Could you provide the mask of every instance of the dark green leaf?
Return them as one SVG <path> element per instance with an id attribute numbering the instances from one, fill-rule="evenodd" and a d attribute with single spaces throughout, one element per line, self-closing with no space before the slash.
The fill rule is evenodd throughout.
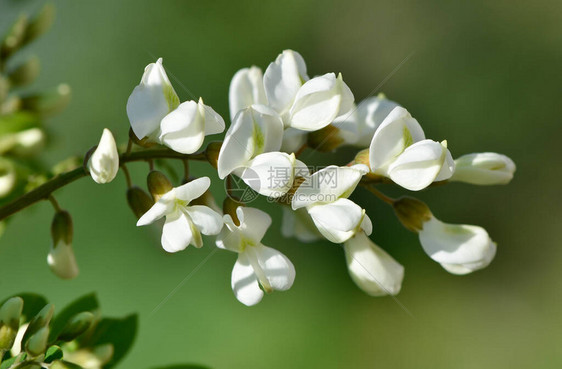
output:
<path id="1" fill-rule="evenodd" d="M 50 363 L 56 360 L 60 360 L 63 356 L 63 352 L 59 346 L 53 345 L 47 349 L 44 360 L 42 360 L 46 363 Z"/>
<path id="2" fill-rule="evenodd" d="M 24 301 L 22 316 L 24 318 L 23 322 L 28 322 L 48 303 L 46 299 L 42 296 L 36 294 L 30 293 L 21 293 L 10 297 L 20 296 Z M 0 304 L 1 305 L 10 298 L 8 298 L 3 301 Z"/>
<path id="3" fill-rule="evenodd" d="M 87 342 L 82 343 L 90 347 L 98 345 L 109 343 L 113 344 L 114 350 L 114 354 L 112 360 L 103 368 L 106 369 L 114 367 L 126 354 L 132 345 L 137 332 L 138 318 L 137 314 L 133 314 L 121 319 L 106 318 L 101 320 L 95 328 L 94 333 Z"/>
<path id="4" fill-rule="evenodd" d="M 60 334 L 67 324 L 73 317 L 82 312 L 94 312 L 99 309 L 99 304 L 95 293 L 91 293 L 81 297 L 71 303 L 54 318 L 51 327 L 49 342 L 53 342 Z"/>

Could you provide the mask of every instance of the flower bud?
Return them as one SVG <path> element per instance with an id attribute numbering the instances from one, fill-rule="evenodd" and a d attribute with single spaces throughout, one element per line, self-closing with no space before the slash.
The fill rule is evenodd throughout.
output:
<path id="1" fill-rule="evenodd" d="M 44 146 L 46 137 L 44 131 L 39 128 L 32 128 L 20 132 L 14 135 L 14 145 L 10 151 L 13 155 L 24 157 L 36 154 L 40 149 Z"/>
<path id="2" fill-rule="evenodd" d="M 52 116 L 63 110 L 67 106 L 70 101 L 71 93 L 71 89 L 69 85 L 65 84 L 60 84 L 54 89 L 38 95 L 30 95 L 22 98 L 22 109 L 33 111 L 44 117 Z"/>
<path id="3" fill-rule="evenodd" d="M 222 214 L 222 210 L 218 205 L 215 200 L 210 190 L 206 190 L 201 196 L 195 199 L 190 202 L 191 205 L 201 205 L 206 206 L 210 208 L 216 212 L 220 214 Z"/>
<path id="4" fill-rule="evenodd" d="M 23 45 L 24 40 L 28 23 L 28 17 L 25 15 L 20 15 L 16 22 L 12 26 L 5 37 L 0 46 L 0 58 L 5 60 L 14 52 Z"/>
<path id="5" fill-rule="evenodd" d="M 237 215 L 236 210 L 237 208 L 241 206 L 245 206 L 245 204 L 231 197 L 226 197 L 223 203 L 223 214 L 227 214 L 231 216 L 233 221 L 236 226 L 240 226 L 240 221 Z"/>
<path id="6" fill-rule="evenodd" d="M 94 319 L 94 315 L 90 312 L 83 312 L 76 315 L 70 319 L 59 335 L 57 339 L 68 342 L 74 340 L 89 329 Z"/>
<path id="7" fill-rule="evenodd" d="M 24 42 L 27 43 L 31 42 L 49 30 L 54 21 L 55 13 L 55 9 L 53 4 L 47 3 L 40 11 L 37 15 L 28 25 L 25 32 L 25 37 Z"/>
<path id="8" fill-rule="evenodd" d="M 496 245 L 491 239 L 485 229 L 481 227 L 470 225 L 447 224 L 442 222 L 434 217 L 431 217 L 428 221 L 424 222 L 423 228 L 419 233 L 420 242 L 425 252 L 435 261 L 441 264 L 442 267 L 452 274 L 463 275 L 485 267 L 489 265 L 493 259 L 496 253 Z"/>
<path id="9" fill-rule="evenodd" d="M 39 59 L 35 56 L 33 56 L 13 70 L 8 76 L 10 82 L 12 86 L 23 86 L 31 83 L 35 81 L 39 74 L 40 68 L 40 64 Z"/>
<path id="10" fill-rule="evenodd" d="M 119 169 L 119 155 L 114 138 L 110 130 L 104 129 L 101 139 L 97 147 L 88 160 L 88 168 L 92 178 L 96 183 L 103 184 L 111 182 L 115 177 Z"/>
<path id="11" fill-rule="evenodd" d="M 159 200 L 161 196 L 167 193 L 173 189 L 173 185 L 165 175 L 161 172 L 153 170 L 148 175 L 147 180 L 147 184 L 149 191 L 152 195 L 155 202 Z"/>
<path id="12" fill-rule="evenodd" d="M 212 142 L 208 144 L 205 150 L 205 155 L 209 163 L 216 169 L 217 169 L 218 165 L 218 161 L 220 149 L 221 149 L 222 143 L 221 141 L 215 141 L 217 142 Z"/>
<path id="13" fill-rule="evenodd" d="M 513 177 L 516 167 L 513 161 L 507 156 L 495 153 L 486 152 L 484 153 L 476 153 L 464 155 L 455 160 L 456 168 L 450 180 L 464 182 L 477 185 L 489 185 L 506 184 L 510 182 Z"/>
<path id="14" fill-rule="evenodd" d="M 341 132 L 340 128 L 332 125 L 328 125 L 322 129 L 308 133 L 307 138 L 307 145 L 312 148 L 318 151 L 323 152 L 332 152 L 340 146 L 345 143 L 345 141 L 339 132 Z"/>
<path id="15" fill-rule="evenodd" d="M 79 272 L 72 245 L 73 231 L 72 219 L 70 215 L 67 211 L 60 211 L 56 213 L 52 223 L 51 231 L 53 242 L 53 244 L 47 258 L 48 263 L 52 271 L 59 277 L 63 279 L 71 279 L 76 277 Z"/>
<path id="16" fill-rule="evenodd" d="M 422 230 L 424 223 L 432 218 L 432 214 L 428 206 L 423 202 L 417 199 L 409 197 L 401 197 L 392 204 L 396 215 L 405 228 L 413 232 L 418 232 Z"/>
<path id="17" fill-rule="evenodd" d="M 135 144 L 140 146 L 144 148 L 148 148 L 152 147 L 156 145 L 156 143 L 152 141 L 147 137 L 145 137 L 141 139 L 137 138 L 133 130 L 130 127 L 129 132 L 129 137 Z"/>
<path id="18" fill-rule="evenodd" d="M 349 271 L 351 277 L 358 287 L 371 296 L 397 295 L 400 291 L 404 274 L 404 267 L 396 261 L 387 253 L 370 240 L 364 232 L 359 232 L 344 243 L 344 248 Z"/>
<path id="19" fill-rule="evenodd" d="M 112 344 L 108 343 L 89 348 L 82 348 L 78 350 L 70 352 L 65 352 L 64 358 L 67 362 L 87 368 L 101 368 L 110 361 L 114 354 L 114 348 Z M 57 366 L 51 368 L 62 369 L 71 368 L 66 366 Z"/>
<path id="20" fill-rule="evenodd" d="M 19 321 L 23 307 L 23 300 L 19 297 L 14 297 L 7 300 L 0 308 L 0 354 L 5 350 L 9 350 L 13 346 L 19 327 Z"/>
<path id="21" fill-rule="evenodd" d="M 38 356 L 44 353 L 47 347 L 48 338 L 49 334 L 49 326 L 44 326 L 31 336 L 30 336 L 25 345 L 26 350 L 32 357 Z"/>
<path id="22" fill-rule="evenodd" d="M 128 204 L 137 218 L 138 219 L 150 209 L 154 204 L 152 197 L 144 190 L 137 186 L 133 186 L 127 190 L 127 198 Z"/>

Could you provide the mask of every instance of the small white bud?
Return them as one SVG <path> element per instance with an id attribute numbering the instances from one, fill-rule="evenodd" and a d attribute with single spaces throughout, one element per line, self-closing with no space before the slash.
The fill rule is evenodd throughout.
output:
<path id="1" fill-rule="evenodd" d="M 91 156 L 88 162 L 88 168 L 93 179 L 96 183 L 103 184 L 111 182 L 115 177 L 119 169 L 119 156 L 116 144 L 112 134 L 108 129 L 104 129 L 103 133 L 98 146 Z"/>
<path id="2" fill-rule="evenodd" d="M 504 155 L 495 153 L 486 152 L 484 153 L 474 153 L 461 156 L 455 160 L 456 167 L 453 175 L 450 181 L 458 181 L 478 185 L 490 185 L 507 184 L 512 180 L 516 167 L 514 162 L 508 157 Z"/>

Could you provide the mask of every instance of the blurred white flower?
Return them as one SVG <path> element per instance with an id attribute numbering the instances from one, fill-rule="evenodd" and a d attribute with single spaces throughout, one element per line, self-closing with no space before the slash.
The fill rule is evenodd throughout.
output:
<path id="1" fill-rule="evenodd" d="M 449 180 L 464 182 L 477 185 L 488 185 L 507 184 L 512 180 L 516 167 L 514 162 L 508 157 L 504 155 L 489 152 L 483 153 L 474 153 L 461 156 L 455 160 L 455 170 L 453 175 Z"/>
<path id="2" fill-rule="evenodd" d="M 292 286 L 295 276 L 295 270 L 293 265 L 287 257 L 278 251 L 262 244 L 261 241 L 271 223 L 271 217 L 266 213 L 256 208 L 238 207 L 235 212 L 239 222 L 238 226 L 229 214 L 225 215 L 224 220 L 225 226 L 218 236 L 216 241 L 217 247 L 238 253 L 238 257 L 232 272 L 232 288 L 237 299 L 245 305 L 250 306 L 257 304 L 263 298 L 264 292 L 281 291 L 287 290 Z"/>
<path id="3" fill-rule="evenodd" d="M 426 139 L 423 131 L 418 122 L 402 107 L 396 107 L 385 119 L 375 132 L 369 150 L 369 162 L 373 173 L 388 177 L 400 186 L 413 191 L 417 191 L 429 186 L 432 182 L 444 180 L 450 178 L 454 170 L 454 162 L 445 142 L 440 143 Z"/>
<path id="4" fill-rule="evenodd" d="M 104 129 L 99 143 L 97 147 L 90 157 L 88 163 L 88 167 L 91 177 L 96 183 L 103 184 L 111 182 L 115 177 L 119 169 L 119 156 L 114 138 L 110 130 Z"/>
<path id="5" fill-rule="evenodd" d="M 386 252 L 370 240 L 364 232 L 358 232 L 344 243 L 344 248 L 349 272 L 351 277 L 358 287 L 368 294 L 372 296 L 395 295 L 399 293 L 404 275 L 404 267 L 395 260 Z"/>
<path id="6" fill-rule="evenodd" d="M 162 64 L 162 58 L 159 58 L 156 63 L 151 63 L 146 67 L 139 85 L 135 87 L 128 100 L 127 105 L 127 113 L 134 133 L 139 140 L 147 137 L 157 142 L 157 138 L 160 132 L 160 122 L 168 113 L 176 109 L 179 105 L 180 101 L 168 78 Z"/>
<path id="7" fill-rule="evenodd" d="M 460 275 L 469 273 L 487 266 L 491 263 L 496 253 L 496 244 L 491 239 L 485 229 L 477 226 L 469 225 L 446 224 L 432 216 L 429 220 L 423 223 L 423 228 L 419 233 L 419 238 L 425 252 L 434 260 L 442 265 L 442 267 L 451 273 Z"/>
<path id="8" fill-rule="evenodd" d="M 210 179 L 207 177 L 201 177 L 178 187 L 174 188 L 161 196 L 158 200 L 137 222 L 137 226 L 143 226 L 154 222 L 163 217 L 167 217 L 163 228 L 161 242 L 164 250 L 171 253 L 181 251 L 191 244 L 198 248 L 203 246 L 201 234 L 208 235 L 215 235 L 219 233 L 223 225 L 222 216 L 207 206 L 201 205 L 196 205 L 188 206 L 191 201 L 203 195 L 210 185 Z"/>
<path id="9" fill-rule="evenodd" d="M 329 166 L 314 173 L 303 181 L 292 196 L 292 210 L 306 208 L 318 230 L 325 238 L 334 243 L 343 243 L 355 234 L 359 229 L 363 229 L 367 234 L 371 233 L 372 228 L 370 219 L 362 208 L 347 198 L 349 197 L 359 182 L 362 176 L 368 172 L 368 167 L 360 164 L 347 167 Z"/>

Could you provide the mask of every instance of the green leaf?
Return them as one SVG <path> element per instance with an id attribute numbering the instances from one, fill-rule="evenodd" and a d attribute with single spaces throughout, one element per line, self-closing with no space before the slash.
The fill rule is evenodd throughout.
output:
<path id="1" fill-rule="evenodd" d="M 16 356 L 14 357 L 12 357 L 4 361 L 0 364 L 0 369 L 7 369 L 11 367 L 17 359 L 18 357 Z"/>
<path id="2" fill-rule="evenodd" d="M 96 293 L 91 293 L 75 300 L 62 310 L 53 320 L 50 333 L 49 342 L 53 342 L 60 334 L 70 320 L 78 314 L 84 312 L 94 312 L 99 309 L 99 303 L 95 294 Z"/>
<path id="3" fill-rule="evenodd" d="M 20 111 L 12 114 L 0 116 L 0 136 L 6 135 L 6 134 L 19 132 L 27 129 L 34 128 L 39 126 L 39 120 L 38 115 L 28 111 Z"/>
<path id="4" fill-rule="evenodd" d="M 113 344 L 114 349 L 114 353 L 112 358 L 106 366 L 104 366 L 104 369 L 112 368 L 125 356 L 133 344 L 137 332 L 138 320 L 137 314 L 133 314 L 121 319 L 109 318 L 102 319 L 95 328 L 94 332 L 87 342 L 82 342 L 82 346 L 95 347 L 93 346 L 109 343 Z"/>
<path id="5" fill-rule="evenodd" d="M 50 363 L 56 360 L 58 360 L 62 359 L 63 355 L 63 351 L 62 350 L 59 346 L 53 345 L 47 349 L 44 360 L 42 360 L 46 363 Z"/>

